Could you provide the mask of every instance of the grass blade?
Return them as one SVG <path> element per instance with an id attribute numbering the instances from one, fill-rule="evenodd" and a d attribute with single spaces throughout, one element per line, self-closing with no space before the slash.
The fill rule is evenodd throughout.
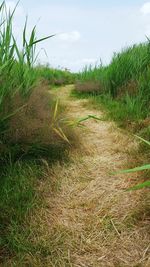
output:
<path id="1" fill-rule="evenodd" d="M 147 181 L 146 181 L 142 183 L 132 187 L 126 190 L 126 191 L 130 191 L 137 190 L 145 188 L 150 187 L 150 180 L 149 180 Z"/>
<path id="2" fill-rule="evenodd" d="M 150 146 L 150 142 L 146 140 L 139 136 L 135 135 L 137 138 Z"/>
<path id="3" fill-rule="evenodd" d="M 38 43 L 46 40 L 55 36 L 57 35 L 55 34 L 48 36 L 34 41 L 29 45 L 32 46 Z"/>
<path id="4" fill-rule="evenodd" d="M 148 165 L 145 165 L 131 169 L 125 170 L 120 171 L 116 173 L 112 173 L 114 174 L 118 174 L 129 173 L 141 171 L 150 169 L 150 164 L 146 164 Z"/>

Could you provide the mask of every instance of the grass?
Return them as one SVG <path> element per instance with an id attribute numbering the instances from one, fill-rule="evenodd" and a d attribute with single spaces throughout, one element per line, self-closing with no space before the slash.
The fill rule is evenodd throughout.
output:
<path id="1" fill-rule="evenodd" d="M 32 91 L 34 84 L 36 80 L 36 73 L 34 69 L 34 65 L 36 58 L 35 49 L 37 43 L 46 39 L 37 40 L 36 35 L 36 29 L 34 26 L 28 41 L 26 37 L 27 25 L 27 20 L 23 29 L 22 38 L 22 48 L 20 51 L 13 33 L 13 21 L 15 10 L 11 12 L 7 10 L 5 2 L 3 2 L 0 7 L 0 15 L 1 19 L 0 24 L 0 71 L 1 78 L 0 97 L 0 139 L 3 144 L 3 136 L 6 130 L 8 129 L 9 119 L 15 114 L 25 107 L 28 97 Z M 17 109 L 12 107 L 11 104 L 18 94 L 24 100 L 24 104 Z"/>
<path id="2" fill-rule="evenodd" d="M 54 70 L 47 67 L 34 67 L 37 59 L 36 47 L 38 43 L 47 40 L 55 35 L 51 35 L 37 40 L 36 33 L 36 25 L 32 30 L 28 39 L 27 36 L 27 21 L 26 19 L 24 27 L 22 30 L 22 46 L 20 49 L 14 36 L 13 29 L 13 20 L 15 12 L 15 9 L 11 12 L 7 10 L 6 5 L 4 0 L 0 7 L 0 15 L 1 19 L 0 24 L 0 77 L 1 84 L 0 91 L 0 141 L 4 146 L 7 142 L 4 137 L 4 135 L 10 127 L 9 125 L 12 118 L 21 111 L 22 112 L 26 113 L 26 109 L 30 100 L 29 99 L 33 92 L 37 87 L 38 82 L 42 77 L 45 78 L 53 84 L 53 82 L 60 84 L 59 81 L 63 79 L 63 82 L 71 82 L 72 76 L 69 71 Z"/>
<path id="3" fill-rule="evenodd" d="M 150 126 L 150 105 L 149 107 L 150 99 L 149 75 L 150 73 L 149 63 L 150 55 L 150 42 L 148 39 L 147 42 L 124 49 L 119 53 L 115 53 L 109 65 L 107 66 L 100 65 L 93 68 L 90 66 L 85 68 L 78 76 L 73 95 L 80 98 L 88 98 L 91 105 L 97 108 L 104 109 L 106 114 L 105 119 L 107 118 L 116 122 L 121 127 L 125 128 L 132 133 L 135 133 L 140 136 L 145 138 L 146 136 L 147 144 L 150 139 L 149 124 Z M 137 185 L 132 188 L 133 190 L 142 188 L 149 187 L 149 180 Z M 149 149 L 146 147 L 143 151 L 145 158 L 150 156 Z M 141 171 L 140 167 L 127 171 Z M 143 165 L 147 170 L 150 165 Z"/>
<path id="4" fill-rule="evenodd" d="M 24 255 L 29 255 L 41 253 L 42 258 L 47 251 L 42 243 L 42 239 L 39 244 L 35 245 L 34 237 L 38 228 L 31 228 L 31 221 L 35 213 L 38 209 L 42 209 L 43 203 L 39 188 L 45 177 L 50 179 L 50 192 L 55 191 L 57 184 L 53 179 L 49 166 L 53 163 L 60 162 L 63 160 L 67 160 L 70 146 L 65 139 L 69 138 L 71 144 L 75 134 L 64 124 L 65 110 L 61 105 L 56 105 L 57 100 L 53 97 L 49 90 L 49 85 L 59 85 L 73 82 L 74 77 L 68 70 L 56 70 L 46 66 L 36 66 L 37 57 L 36 48 L 38 43 L 55 36 L 53 35 L 37 39 L 35 26 L 27 39 L 27 19 L 22 30 L 22 48 L 18 45 L 13 32 L 13 21 L 15 14 L 16 7 L 13 11 L 8 10 L 5 1 L 0 5 L 0 157 L 0 207 L 1 211 L 0 216 L 0 265 L 5 266 L 23 266 L 27 260 Z M 61 132 L 61 137 L 58 133 L 58 127 Z M 47 253 L 51 253 L 49 248 Z"/>
<path id="5" fill-rule="evenodd" d="M 0 262 L 4 267 L 6 263 L 9 266 L 24 266 L 25 262 L 27 262 L 27 257 L 34 255 L 34 258 L 38 260 L 39 256 L 41 260 L 41 264 L 46 263 L 46 258 L 52 254 L 51 248 L 53 245 L 53 251 L 54 261 L 57 262 L 57 258 L 60 253 L 57 246 L 61 247 L 61 243 L 63 232 L 62 232 L 61 236 L 56 237 L 55 233 L 52 233 L 51 240 L 55 234 L 56 244 L 51 244 L 50 240 L 47 240 L 45 235 L 45 241 L 39 240 L 41 238 L 40 231 L 41 231 L 40 226 L 36 225 L 36 219 L 34 219 L 34 216 L 38 217 L 38 213 L 42 211 L 44 203 L 43 204 L 42 196 L 37 189 L 40 183 L 43 183 L 48 174 L 50 178 L 50 172 L 46 171 L 44 162 L 40 164 L 36 161 L 28 162 L 17 163 L 12 166 L 7 166 L 6 170 L 3 173 L 3 177 L 1 177 L 1 187 L 0 191 L 1 195 L 1 199 L 0 206 L 1 210 L 0 221 L 1 221 L 0 234 L 1 238 L 0 239 Z M 54 193 L 54 184 L 50 180 L 49 190 Z M 65 262 L 67 262 L 67 247 L 66 250 L 66 258 Z M 63 243 L 65 240 L 65 235 L 64 237 Z M 55 247 L 55 253 L 54 250 L 54 245 Z"/>
<path id="6" fill-rule="evenodd" d="M 78 142 L 70 128 L 65 123 L 65 110 L 52 95 L 48 85 L 57 86 L 74 83 L 75 78 L 79 80 L 77 85 L 79 89 L 77 93 L 85 97 L 88 84 L 88 95 L 96 105 L 102 104 L 110 110 L 112 115 L 117 111 L 117 116 L 123 106 L 119 120 L 124 120 L 125 107 L 130 106 L 126 111 L 127 120 L 133 119 L 133 113 L 135 122 L 146 118 L 145 108 L 150 95 L 145 96 L 149 74 L 147 55 L 149 46 L 145 44 L 139 47 L 134 47 L 123 52 L 124 56 L 120 55 L 115 55 L 110 67 L 88 68 L 81 74 L 77 75 L 72 74 L 67 70 L 57 70 L 46 66 L 36 65 L 36 46 L 40 42 L 55 36 L 51 35 L 37 40 L 35 26 L 27 39 L 27 20 L 22 31 L 22 46 L 20 50 L 13 33 L 13 20 L 16 11 L 9 12 L 4 1 L 0 7 L 0 125 L 0 172 L 0 207 L 1 211 L 0 218 L 0 265 L 5 266 L 71 266 L 76 261 L 92 262 L 93 251 L 97 254 L 97 247 L 101 252 L 101 236 L 97 235 L 97 226 L 99 226 L 99 232 L 103 231 L 103 239 L 109 238 L 106 247 L 110 244 L 111 239 L 116 235 L 116 223 L 111 215 L 106 216 L 100 225 L 99 213 L 93 214 L 93 208 L 99 201 L 95 196 L 95 189 L 90 192 L 91 201 L 85 197 L 85 206 L 83 211 L 85 215 L 85 208 L 91 212 L 90 216 L 83 218 L 83 235 L 80 234 L 80 229 L 73 229 L 56 220 L 58 215 L 52 213 L 54 203 L 47 201 L 55 197 L 55 193 L 60 187 L 60 178 L 65 178 L 67 189 L 71 189 L 65 197 L 69 200 L 66 204 L 65 209 L 72 218 L 77 215 L 75 219 L 79 219 L 79 227 L 81 218 L 77 212 L 69 208 L 72 202 L 71 193 L 77 194 L 76 189 L 84 189 L 84 180 L 89 182 L 89 173 L 92 173 L 95 161 L 91 162 L 94 156 L 90 157 L 88 169 L 86 160 L 84 171 L 83 164 L 74 166 L 67 164 L 62 169 L 60 163 L 68 160 L 70 146 L 74 141 L 78 147 Z M 131 68 L 129 72 L 129 66 L 124 67 L 125 60 L 132 53 Z M 120 88 L 131 88 L 123 97 L 120 93 Z M 141 90 L 136 99 L 134 92 L 137 83 Z M 60 211 L 62 203 L 58 201 L 55 212 Z M 135 55 L 134 50 L 138 53 L 138 63 L 134 64 Z M 122 76 L 122 81 L 115 70 L 117 66 Z M 78 123 L 90 118 L 86 116 L 76 122 Z M 74 202 L 74 207 L 82 205 L 79 198 L 78 203 Z M 81 177 L 84 179 L 79 187 L 77 183 Z M 109 187 L 105 200 L 110 192 Z M 76 162 L 73 155 L 72 163 Z M 89 240 L 94 241 L 93 247 Z M 136 70 L 133 76 L 132 69 Z M 96 165 L 99 166 L 99 158 Z M 116 239 L 116 247 L 119 239 Z M 131 81 L 136 78 L 136 82 Z M 63 173 L 59 174 L 61 169 Z"/>
<path id="7" fill-rule="evenodd" d="M 149 118 L 150 113 L 149 104 L 150 99 L 149 80 L 149 75 L 150 71 L 149 67 L 150 49 L 149 39 L 146 43 L 135 45 L 131 47 L 124 49 L 119 53 L 115 53 L 112 59 L 110 64 L 107 66 L 100 65 L 93 68 L 90 66 L 85 68 L 82 72 L 78 74 L 76 86 L 76 90 L 81 96 L 81 94 L 85 96 L 85 92 L 86 93 L 91 96 L 92 102 L 97 106 L 104 106 L 108 112 L 109 116 L 114 120 L 118 122 L 122 126 L 127 126 L 130 130 L 132 122 L 138 126 L 139 122 L 143 121 Z M 92 87 L 88 86 L 91 82 L 93 83 Z M 97 88 L 99 83 L 99 91 Z"/>
<path id="8" fill-rule="evenodd" d="M 49 84 L 53 86 L 62 86 L 68 84 L 73 84 L 75 80 L 75 76 L 77 76 L 69 71 L 70 70 L 65 69 L 63 70 L 59 69 L 55 69 L 48 66 L 41 66 L 39 65 L 36 69 L 38 76 L 48 81 Z"/>
<path id="9" fill-rule="evenodd" d="M 133 168 L 131 169 L 121 171 L 118 173 L 127 173 L 138 172 L 146 170 L 149 170 L 150 168 L 150 164 L 145 164 L 147 165 L 141 165 L 143 166 Z M 140 189 L 147 187 L 150 187 L 150 180 L 146 181 L 144 181 L 144 182 L 137 185 L 128 189 L 128 191 Z M 147 145 L 150 146 L 150 142 L 142 138 L 137 136 L 138 139 L 143 142 Z"/>
<path id="10" fill-rule="evenodd" d="M 1 182 L 0 191 L 1 199 L 0 204 L 1 212 L 0 219 L 1 223 L 0 232 L 1 237 L 0 240 L 0 249 L 1 253 L 0 258 L 1 263 L 13 256 L 26 250 L 31 245 L 28 239 L 30 232 L 28 228 L 26 227 L 27 219 L 35 205 L 39 205 L 39 200 L 35 188 L 35 184 L 37 184 L 37 181 L 41 175 L 41 169 L 34 163 L 30 164 L 24 163 L 17 163 L 14 165 L 5 166 L 5 170 L 3 170 L 3 174 L 1 177 Z"/>

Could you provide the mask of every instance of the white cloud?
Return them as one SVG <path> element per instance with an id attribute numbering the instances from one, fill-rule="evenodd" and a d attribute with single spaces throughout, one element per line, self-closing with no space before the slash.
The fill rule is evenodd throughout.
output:
<path id="1" fill-rule="evenodd" d="M 15 6 L 16 8 L 16 9 L 15 14 L 16 16 L 20 16 L 24 15 L 24 13 L 23 9 L 20 5 L 18 6 L 17 7 L 16 6 L 16 3 L 13 1 L 7 1 L 6 4 L 7 10 L 10 10 L 11 13 L 15 8 Z"/>
<path id="2" fill-rule="evenodd" d="M 76 42 L 80 40 L 81 36 L 80 32 L 78 31 L 71 31 L 73 32 L 64 33 L 60 34 L 58 38 L 63 41 L 68 42 Z"/>
<path id="3" fill-rule="evenodd" d="M 74 71 L 81 69 L 84 65 L 89 64 L 94 65 L 101 58 L 104 64 L 109 63 L 114 51 L 120 51 L 122 47 L 131 45 L 145 40 L 145 32 L 149 31 L 147 25 L 149 25 L 149 16 L 143 16 L 140 10 L 142 8 L 138 5 L 116 6 L 112 6 L 105 8 L 98 4 L 99 8 L 92 4 L 92 8 L 82 6 L 74 4 L 75 8 L 74 8 L 69 4 L 64 6 L 63 3 L 58 6 L 51 4 L 44 6 L 36 6 L 39 8 L 30 9 L 29 18 L 42 17 L 38 26 L 38 36 L 45 36 L 51 33 L 62 33 L 57 35 L 57 37 L 53 38 L 49 41 L 42 43 L 42 47 L 46 49 L 50 63 L 53 65 L 58 65 L 66 66 Z M 52 3 L 55 0 L 51 0 Z"/>
<path id="4" fill-rule="evenodd" d="M 141 11 L 144 15 L 149 15 L 150 13 L 150 2 L 147 2 L 142 6 Z"/>

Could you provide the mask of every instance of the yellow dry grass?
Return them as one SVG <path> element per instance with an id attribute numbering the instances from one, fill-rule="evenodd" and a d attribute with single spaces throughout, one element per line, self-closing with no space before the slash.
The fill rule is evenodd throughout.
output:
<path id="1" fill-rule="evenodd" d="M 128 187 L 138 179 L 139 174 L 122 175 L 112 175 L 112 172 L 122 169 L 132 160 L 132 156 L 129 155 L 129 151 L 137 149 L 137 144 L 131 136 L 117 128 L 112 122 L 104 121 L 89 120 L 84 123 L 87 127 L 78 129 L 79 138 L 82 146 L 70 152 L 70 162 L 61 164 L 57 163 L 49 170 L 50 175 L 45 181 L 41 183 L 39 188 L 44 200 L 45 205 L 32 220 L 36 234 L 34 233 L 33 243 L 42 245 L 47 252 L 43 258 L 39 255 L 28 255 L 24 266 L 66 267 L 150 267 L 150 236 L 149 217 L 150 213 L 149 208 L 150 201 L 147 190 L 132 192 L 125 192 L 123 189 Z M 101 112 L 93 110 L 89 110 L 84 104 L 86 100 L 70 100 L 69 96 L 72 86 L 68 86 L 54 93 L 64 101 L 67 108 L 68 117 L 75 118 L 83 117 L 91 114 L 102 116 Z M 53 193 L 51 189 L 51 178 L 59 189 Z"/>

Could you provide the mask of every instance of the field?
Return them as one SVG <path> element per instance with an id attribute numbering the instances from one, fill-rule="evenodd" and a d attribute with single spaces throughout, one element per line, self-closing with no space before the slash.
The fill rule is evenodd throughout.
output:
<path id="1" fill-rule="evenodd" d="M 42 267 L 108 267 L 148 267 L 150 263 L 150 248 L 149 241 L 150 237 L 149 218 L 150 213 L 149 184 L 149 160 L 150 152 L 149 148 L 150 134 L 150 83 L 149 79 L 150 71 L 149 63 L 150 55 L 150 41 L 123 50 L 119 54 L 115 54 L 109 66 L 89 66 L 79 73 L 72 73 L 68 70 L 55 69 L 47 65 L 37 65 L 37 45 L 41 42 L 50 41 L 55 35 L 48 36 L 37 39 L 35 26 L 28 37 L 28 24 L 26 20 L 22 33 L 22 47 L 19 46 L 13 32 L 13 22 L 15 11 L 9 13 L 4 2 L 0 5 L 0 155 L 0 249 L 0 266 L 24 267 L 29 266 Z M 128 174 L 123 170 L 145 165 L 142 173 L 137 169 Z M 138 183 L 143 190 L 133 190 Z M 135 138 L 133 133 L 147 140 Z"/>

